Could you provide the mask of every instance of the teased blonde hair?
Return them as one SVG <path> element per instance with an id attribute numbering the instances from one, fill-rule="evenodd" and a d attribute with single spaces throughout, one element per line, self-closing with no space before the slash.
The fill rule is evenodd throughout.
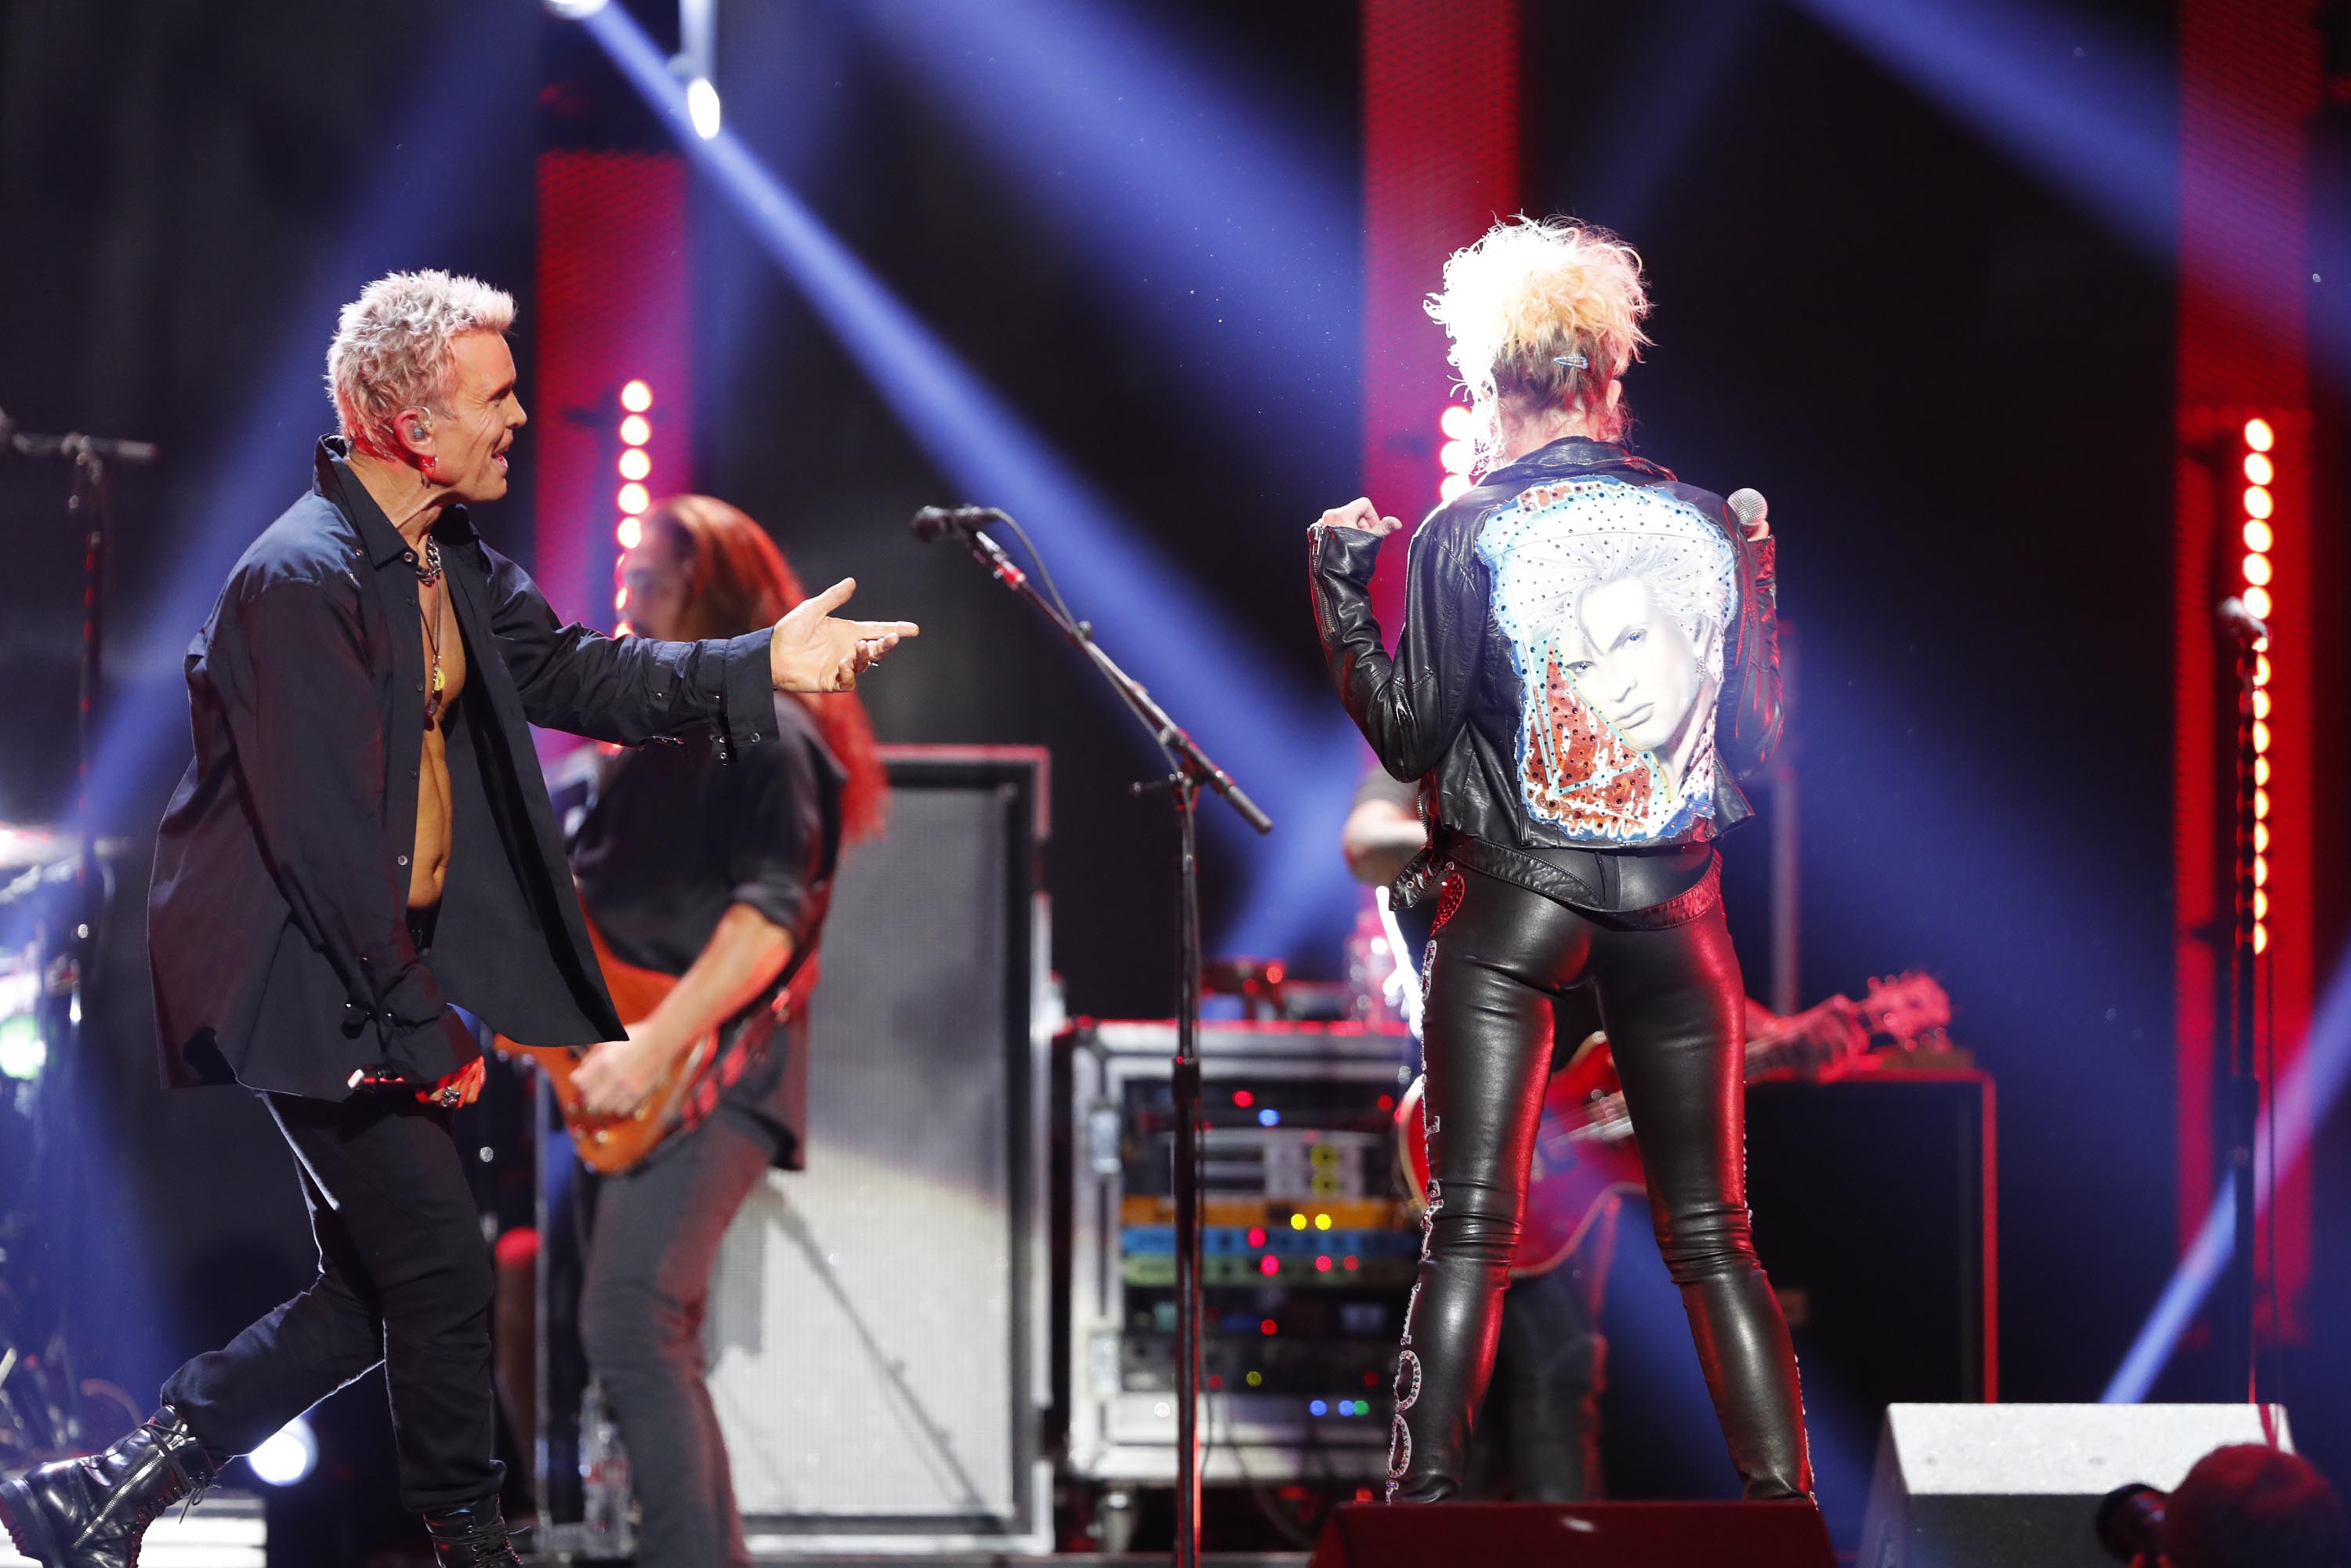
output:
<path id="1" fill-rule="evenodd" d="M 1479 240 L 1447 258 L 1440 291 L 1426 298 L 1426 308 L 1451 338 L 1449 358 L 1470 397 L 1477 473 L 1489 470 L 1499 457 L 1499 403 L 1507 397 L 1538 408 L 1564 408 L 1581 396 L 1597 418 L 1604 415 L 1608 386 L 1638 359 L 1648 340 L 1640 325 L 1650 308 L 1638 252 L 1604 229 L 1563 216 L 1534 221 L 1521 215 L 1499 223 Z M 1587 361 L 1582 368 L 1556 361 L 1579 355 Z"/>
<path id="2" fill-rule="evenodd" d="M 469 331 L 505 332 L 515 319 L 515 303 L 509 295 L 471 277 L 431 269 L 391 274 L 368 285 L 358 300 L 343 307 L 327 357 L 327 380 L 342 434 L 361 452 L 394 459 L 403 451 L 393 430 L 394 417 L 402 408 L 432 406 L 445 394 L 455 365 L 454 340 Z"/>

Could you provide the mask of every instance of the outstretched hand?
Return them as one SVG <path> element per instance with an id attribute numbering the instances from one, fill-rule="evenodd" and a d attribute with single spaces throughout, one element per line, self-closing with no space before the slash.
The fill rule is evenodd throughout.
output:
<path id="1" fill-rule="evenodd" d="M 1382 516 L 1367 497 L 1359 497 L 1341 507 L 1325 511 L 1319 520 L 1321 524 L 1351 528 L 1383 537 L 1398 530 L 1403 525 L 1400 519 L 1392 516 Z"/>
<path id="2" fill-rule="evenodd" d="M 776 690 L 799 692 L 844 692 L 855 689 L 857 675 L 875 664 L 903 639 L 918 636 L 920 628 L 911 622 L 868 622 L 836 618 L 831 614 L 855 592 L 855 579 L 844 579 L 826 590 L 801 601 L 775 624 L 770 641 L 771 681 Z"/>

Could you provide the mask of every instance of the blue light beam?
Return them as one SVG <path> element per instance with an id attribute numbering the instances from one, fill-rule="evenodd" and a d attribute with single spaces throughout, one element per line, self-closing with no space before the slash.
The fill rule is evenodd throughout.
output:
<path id="1" fill-rule="evenodd" d="M 2094 213 L 2118 235 L 2158 257 L 2174 252 L 2175 85 L 2172 75 L 2150 51 L 2076 15 L 2056 14 L 2047 3 L 2028 6 L 2012 0 L 1798 0 L 1802 8 L 1956 114 L 1982 136 Z"/>
<path id="2" fill-rule="evenodd" d="M 1006 175 L 1005 193 L 1097 261 L 1090 278 L 1119 297 L 1134 326 L 1155 336 L 1166 366 L 1208 406 L 1246 413 L 1248 427 L 1264 430 L 1269 415 L 1353 417 L 1358 404 L 1361 225 L 1352 146 L 1317 143 L 1313 120 L 1283 111 L 1300 99 L 1295 87 L 1249 63 L 1193 47 L 1169 26 L 1146 26 L 1126 8 L 1087 0 L 894 0 L 857 13 L 921 78 L 925 99 L 993 154 Z"/>
<path id="3" fill-rule="evenodd" d="M 1053 568 L 1080 601 L 1149 607 L 1155 632 L 1117 651 L 1120 658 L 1186 718 L 1207 716 L 1201 737 L 1282 823 L 1315 819 L 1332 754 L 1353 758 L 1352 727 L 1332 725 L 1329 699 L 1302 689 L 1259 653 L 1250 634 L 1204 595 L 1112 505 L 1075 474 L 725 128 L 707 141 L 693 133 L 679 85 L 657 49 L 622 7 L 609 6 L 583 23 L 742 216 L 760 244 L 809 298 L 926 454 L 967 493 L 1022 516 L 1051 543 Z M 1230 812 L 1207 811 L 1211 831 L 1245 844 L 1257 841 Z M 1316 901 L 1290 899 L 1301 880 L 1283 854 L 1277 897 L 1302 912 Z M 1270 915 L 1242 920 L 1243 932 L 1278 925 Z M 1335 829 L 1321 860 L 1336 867 Z"/>
<path id="4" fill-rule="evenodd" d="M 2306 1155 L 2313 1132 L 2351 1080 L 2351 950 L 2339 961 L 2299 1058 L 2277 1084 L 2255 1140 L 2255 1216 L 2265 1214 L 2272 1200 L 2271 1172 L 2290 1173 Z M 2101 1398 L 2105 1404 L 2143 1401 L 2231 1259 L 2233 1253 L 2235 1173 L 2224 1179 L 2203 1224 Z"/>

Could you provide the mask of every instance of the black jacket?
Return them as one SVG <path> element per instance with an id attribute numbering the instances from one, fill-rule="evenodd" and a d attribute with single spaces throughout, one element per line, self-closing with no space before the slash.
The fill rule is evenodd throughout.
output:
<path id="1" fill-rule="evenodd" d="M 186 659 L 195 756 L 162 821 L 149 906 L 152 978 L 166 1076 L 173 1083 L 239 1082 L 256 1089 L 341 1099 L 354 1069 L 381 1062 L 431 1083 L 480 1054 L 452 1001 L 509 1037 L 534 1044 L 590 1044 L 622 1031 L 591 953 L 528 726 L 532 723 L 628 744 L 695 728 L 716 730 L 722 747 L 771 739 L 775 722 L 766 632 L 726 642 L 662 643 L 562 625 L 525 572 L 484 544 L 459 507 L 436 524 L 453 612 L 471 666 L 465 690 L 445 724 L 455 841 L 429 957 L 420 957 L 405 921 L 422 756 L 424 672 L 413 552 L 343 462 L 344 447 L 330 437 L 318 450 L 315 488 L 271 525 L 242 557 Z"/>
<path id="2" fill-rule="evenodd" d="M 1639 907 L 1639 899 L 1616 897 L 1614 884 L 1625 852 L 1678 852 L 1681 864 L 1711 860 L 1693 849 L 1752 813 L 1734 778 L 1761 767 L 1775 749 L 1782 725 L 1772 541 L 1749 542 L 1719 497 L 1689 486 L 1617 444 L 1568 437 L 1508 465 L 1429 516 L 1409 545 L 1405 624 L 1394 660 L 1384 652 L 1368 593 L 1381 539 L 1360 530 L 1316 525 L 1311 541 L 1313 604 L 1330 672 L 1343 703 L 1390 774 L 1424 780 L 1424 810 L 1437 827 L 1440 851 L 1462 859 L 1583 907 Z M 1736 604 L 1722 631 L 1722 679 L 1716 707 L 1710 806 L 1667 832 L 1632 842 L 1609 842 L 1541 818 L 1529 806 L 1525 689 L 1510 639 L 1497 622 L 1494 577 L 1479 547 L 1486 525 L 1541 486 L 1594 481 L 1655 489 L 1722 533 L 1735 559 Z"/>

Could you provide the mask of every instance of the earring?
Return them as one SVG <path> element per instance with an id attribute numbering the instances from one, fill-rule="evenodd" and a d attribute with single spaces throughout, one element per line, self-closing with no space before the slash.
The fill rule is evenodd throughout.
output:
<path id="1" fill-rule="evenodd" d="M 435 469 L 437 459 L 434 454 L 424 454 L 420 455 L 420 469 L 425 480 L 432 483 L 439 483 Z"/>

